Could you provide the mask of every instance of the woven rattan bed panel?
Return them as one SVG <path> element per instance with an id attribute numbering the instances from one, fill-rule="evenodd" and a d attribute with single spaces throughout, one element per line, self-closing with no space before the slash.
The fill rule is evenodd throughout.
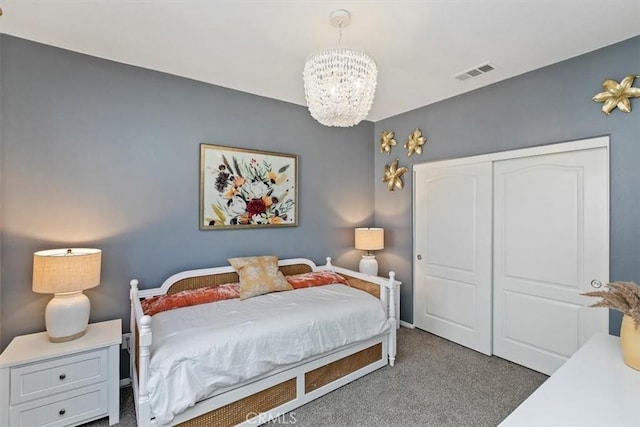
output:
<path id="1" fill-rule="evenodd" d="M 260 413 L 266 412 L 272 409 L 296 398 L 296 379 L 294 378 L 222 407 L 180 424 L 180 426 L 191 427 L 224 427 L 237 425 L 247 420 L 248 415 L 256 416 Z"/>
<path id="2" fill-rule="evenodd" d="M 231 272 L 227 273 L 224 273 L 187 278 L 177 281 L 171 286 L 167 292 L 167 294 L 173 294 L 184 290 L 201 288 L 202 287 L 238 282 L 239 278 L 236 272 Z M 311 272 L 312 268 L 308 265 L 304 264 L 293 264 L 295 265 L 281 266 L 279 267 L 280 271 L 286 276 L 296 274 Z"/>
<path id="3" fill-rule="evenodd" d="M 305 373 L 305 393 L 311 392 L 319 388 L 381 359 L 382 357 L 382 344 L 378 344 L 328 364 L 309 372 Z"/>
<path id="4" fill-rule="evenodd" d="M 380 291 L 381 287 L 379 285 L 369 282 L 356 278 L 342 274 L 348 281 L 350 286 L 364 291 L 370 294 L 379 299 L 380 299 Z"/>

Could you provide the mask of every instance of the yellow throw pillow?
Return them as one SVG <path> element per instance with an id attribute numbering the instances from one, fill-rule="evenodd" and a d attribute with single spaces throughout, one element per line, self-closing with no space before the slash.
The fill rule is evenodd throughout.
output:
<path id="1" fill-rule="evenodd" d="M 278 258 L 275 256 L 261 256 L 257 257 L 229 258 L 228 260 L 232 267 L 237 271 L 240 281 L 239 291 L 241 300 L 268 293 L 277 291 L 292 290 L 293 288 L 288 282 L 278 267 Z"/>

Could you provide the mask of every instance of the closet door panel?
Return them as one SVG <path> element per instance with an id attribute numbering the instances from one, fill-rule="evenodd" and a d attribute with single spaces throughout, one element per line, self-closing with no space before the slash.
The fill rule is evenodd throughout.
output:
<path id="1" fill-rule="evenodd" d="M 503 181 L 500 196 L 504 199 L 501 204 L 503 250 L 501 254 L 503 259 L 504 277 L 527 280 L 538 283 L 576 288 L 582 268 L 583 259 L 580 255 L 582 244 L 582 215 L 580 211 L 582 203 L 583 169 L 575 167 L 560 167 L 541 165 L 524 169 L 501 177 Z"/>
<path id="2" fill-rule="evenodd" d="M 425 165 L 415 167 L 414 225 L 415 229 L 414 245 L 415 249 L 414 272 L 415 276 L 414 321 L 417 327 L 487 354 L 491 354 L 491 212 L 492 170 L 491 162 L 441 168 Z"/>
<path id="3" fill-rule="evenodd" d="M 426 313 L 435 318 L 469 329 L 473 329 L 475 324 L 475 319 L 477 315 L 476 302 L 477 298 L 476 293 L 476 286 L 468 283 L 444 279 L 433 276 L 428 277 L 429 296 L 426 300 Z"/>
<path id="4" fill-rule="evenodd" d="M 531 346 L 543 351 L 554 353 L 566 358 L 570 357 L 578 346 L 578 338 L 575 332 L 579 326 L 579 311 L 583 306 L 563 302 L 555 299 L 541 298 L 517 292 L 505 291 L 503 295 L 504 317 L 504 335 L 506 339 L 519 344 L 526 350 Z M 537 328 L 530 328 L 531 319 L 536 319 Z M 558 327 L 557 321 L 562 322 L 563 327 Z M 545 313 L 544 317 L 539 315 Z"/>
<path id="5" fill-rule="evenodd" d="M 585 307 L 595 301 L 579 294 L 593 289 L 591 283 L 593 279 L 606 284 L 608 276 L 608 157 L 606 147 L 498 161 L 494 163 L 494 354 L 548 374 L 552 373 L 590 337 L 596 332 L 608 332 L 608 312 L 604 310 Z"/>

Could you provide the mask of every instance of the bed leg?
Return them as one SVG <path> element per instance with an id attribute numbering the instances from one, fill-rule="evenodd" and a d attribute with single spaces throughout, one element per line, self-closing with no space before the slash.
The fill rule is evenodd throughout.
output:
<path id="1" fill-rule="evenodd" d="M 395 363 L 396 349 L 396 332 L 395 319 L 390 319 L 391 324 L 392 328 L 389 334 L 388 353 L 389 364 L 393 367 Z"/>

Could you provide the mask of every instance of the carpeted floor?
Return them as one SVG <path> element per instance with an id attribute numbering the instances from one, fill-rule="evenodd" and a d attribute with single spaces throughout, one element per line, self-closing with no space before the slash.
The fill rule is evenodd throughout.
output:
<path id="1" fill-rule="evenodd" d="M 496 357 L 489 357 L 423 331 L 400 328 L 398 336 L 398 353 L 395 367 L 385 367 L 297 409 L 272 423 L 283 425 L 293 425 L 297 427 L 374 425 L 379 426 L 495 426 L 546 380 L 547 376 Z M 126 387 L 121 394 L 121 426 L 135 426 L 135 417 L 131 389 Z M 94 427 L 108 425 L 107 418 L 84 425 Z"/>

